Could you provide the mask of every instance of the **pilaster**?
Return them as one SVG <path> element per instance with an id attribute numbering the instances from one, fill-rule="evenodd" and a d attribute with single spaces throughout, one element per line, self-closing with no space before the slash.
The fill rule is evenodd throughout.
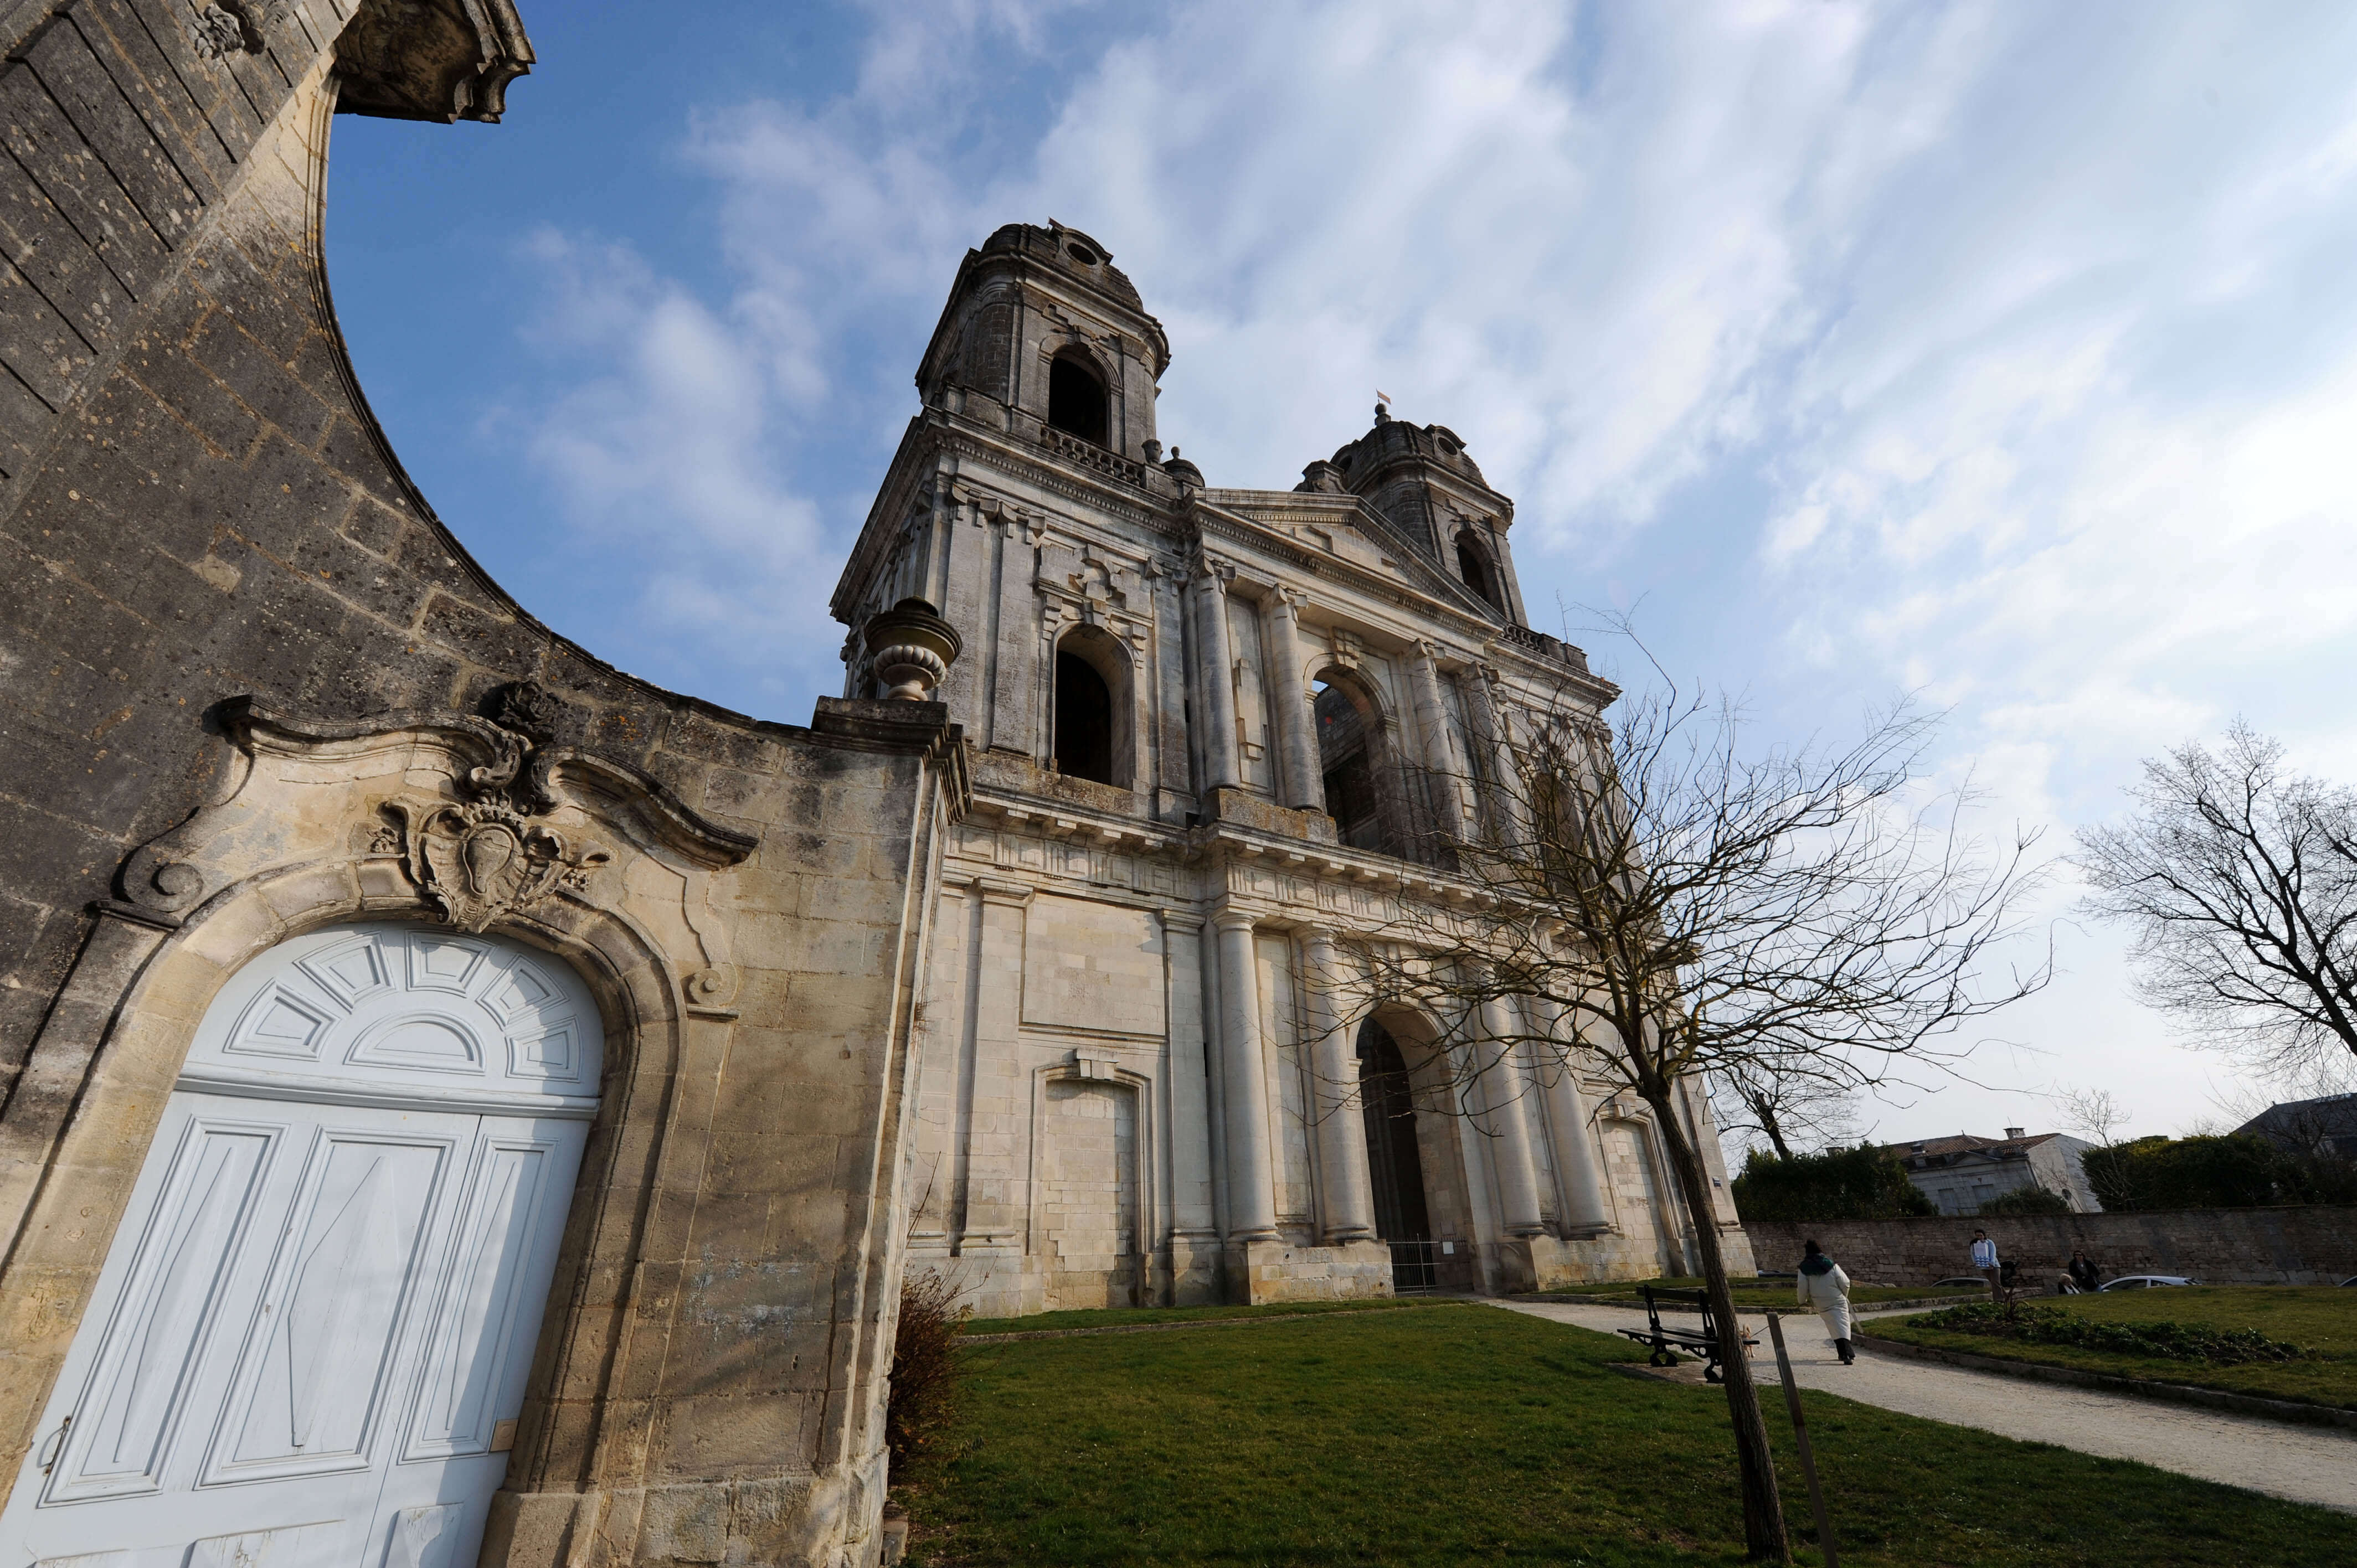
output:
<path id="1" fill-rule="evenodd" d="M 1510 1029 L 1503 1001 L 1492 996 L 1480 1004 L 1483 1036 L 1476 1047 L 1482 1053 L 1479 1076 L 1482 1130 L 1497 1137 L 1495 1157 L 1499 1178 L 1501 1229 L 1512 1237 L 1531 1237 L 1545 1230 L 1538 1192 L 1523 1080 L 1509 1047 Z"/>
<path id="2" fill-rule="evenodd" d="M 1269 1094 L 1259 1011 L 1253 914 L 1228 907 L 1213 916 L 1218 943 L 1228 1202 L 1227 1236 L 1228 1244 L 1276 1240 Z"/>
<path id="3" fill-rule="evenodd" d="M 1205 772 L 1199 793 L 1213 789 L 1241 787 L 1243 781 L 1240 768 L 1232 675 L 1234 658 L 1227 618 L 1226 591 L 1233 568 L 1206 555 L 1193 581 L 1198 633 L 1196 684 L 1202 731 L 1202 757 Z"/>
<path id="4" fill-rule="evenodd" d="M 1029 1195 L 1024 1159 L 1030 1108 L 1028 1079 L 1020 1058 L 1019 1033 L 1027 912 L 1035 890 L 1029 886 L 992 877 L 978 877 L 973 886 L 982 903 L 980 940 L 977 945 L 967 1163 L 963 1234 L 955 1239 L 961 1257 L 1020 1256 Z"/>
<path id="5" fill-rule="evenodd" d="M 1374 1239 L 1372 1190 L 1364 1131 L 1359 1111 L 1356 1063 L 1345 1022 L 1336 1003 L 1340 976 L 1332 931 L 1313 926 L 1303 940 L 1306 973 L 1303 982 L 1313 1039 L 1313 1117 L 1318 1137 L 1324 1240 L 1337 1244 Z"/>
<path id="6" fill-rule="evenodd" d="M 1300 591 L 1280 584 L 1263 603 L 1263 628 L 1271 682 L 1269 700 L 1277 737 L 1280 764 L 1277 792 L 1282 802 L 1297 809 L 1325 811 L 1325 800 L 1312 712 L 1305 679 L 1305 660 L 1299 636 Z"/>

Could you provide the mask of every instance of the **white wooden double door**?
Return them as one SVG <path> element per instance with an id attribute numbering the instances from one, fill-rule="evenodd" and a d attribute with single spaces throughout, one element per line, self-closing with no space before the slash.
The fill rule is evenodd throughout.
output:
<path id="1" fill-rule="evenodd" d="M 217 1000 L 168 1106 L 44 1421 L 0 1522 L 0 1565 L 72 1563 L 73 1568 L 471 1568 L 512 1437 L 596 1089 L 595 1012 L 578 981 L 547 957 L 487 940 L 383 925 L 317 933 L 265 956 Z"/>

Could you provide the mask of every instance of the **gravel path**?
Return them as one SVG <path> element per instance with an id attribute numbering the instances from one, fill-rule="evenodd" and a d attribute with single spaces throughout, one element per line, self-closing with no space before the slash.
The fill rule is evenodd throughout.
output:
<path id="1" fill-rule="evenodd" d="M 1820 1324 L 1812 1318 L 1786 1317 L 1784 1327 L 1796 1379 L 1801 1384 L 1905 1413 L 2151 1466 L 2291 1500 L 2357 1513 L 2357 1436 L 2334 1428 L 2298 1426 L 1882 1356 L 1862 1350 L 1855 1366 L 1842 1368 Z M 1547 1319 L 1606 1332 L 1644 1325 L 1643 1311 L 1587 1305 L 1500 1301 L 1499 1305 Z M 1764 1317 L 1746 1315 L 1743 1320 L 1761 1342 L 1752 1363 L 1756 1380 L 1774 1384 L 1779 1379 Z M 1771 1434 L 1782 1421 L 1781 1403 L 1770 1404 Z"/>

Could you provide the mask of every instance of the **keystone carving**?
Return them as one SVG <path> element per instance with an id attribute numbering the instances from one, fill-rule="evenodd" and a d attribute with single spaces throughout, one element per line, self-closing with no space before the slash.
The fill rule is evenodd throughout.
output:
<path id="1" fill-rule="evenodd" d="M 590 873 L 615 857 L 580 833 L 559 832 L 546 819 L 561 806 L 579 809 L 631 844 L 662 850 L 712 871 L 740 864 L 753 852 L 757 839 L 704 820 L 641 771 L 539 739 L 559 728 L 563 704 L 539 686 L 524 682 L 498 692 L 484 715 L 409 710 L 348 721 L 297 718 L 271 711 L 250 695 L 228 700 L 217 712 L 231 749 L 213 801 L 131 853 L 119 873 L 120 898 L 100 900 L 101 908 L 136 922 L 173 929 L 210 895 L 264 864 L 276 837 L 256 826 L 286 819 L 290 768 L 307 774 L 307 787 L 344 763 L 360 768 L 376 758 L 404 757 L 412 768 L 439 764 L 448 780 L 448 797 L 389 800 L 349 818 L 351 852 L 396 860 L 441 918 L 473 932 L 564 890 L 587 894 Z M 707 967 L 725 964 L 725 943 L 703 942 Z"/>
<path id="2" fill-rule="evenodd" d="M 481 932 L 500 918 L 532 908 L 562 887 L 585 890 L 591 870 L 612 860 L 608 852 L 595 844 L 572 845 L 565 837 L 499 801 L 439 805 L 422 810 L 407 802 L 393 800 L 381 808 L 395 830 L 398 853 L 413 883 L 434 903 L 446 921 L 469 932 Z"/>
<path id="3" fill-rule="evenodd" d="M 554 807 L 544 766 L 525 767 L 557 725 L 562 704 L 540 684 L 526 680 L 500 688 L 488 707 L 500 744 L 494 762 L 469 769 L 460 789 L 481 799 L 423 807 L 395 799 L 380 807 L 389 824 L 371 847 L 400 857 L 413 883 L 436 906 L 447 922 L 478 933 L 508 914 L 528 909 L 561 887 L 586 890 L 589 872 L 612 858 L 601 845 L 569 843 L 565 836 L 531 818 Z"/>

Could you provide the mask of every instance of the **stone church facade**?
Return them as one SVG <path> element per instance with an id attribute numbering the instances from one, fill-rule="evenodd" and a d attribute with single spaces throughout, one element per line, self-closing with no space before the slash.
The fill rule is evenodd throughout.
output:
<path id="1" fill-rule="evenodd" d="M 949 1273 L 990 1316 L 1071 1306 L 1379 1295 L 1399 1284 L 1494 1292 L 1687 1271 L 1693 1230 L 1646 1110 L 1575 1050 L 1579 1071 L 1524 1060 L 1469 1090 L 1442 1054 L 1443 1021 L 1406 1004 L 1351 1009 L 1352 947 L 1394 922 L 1403 899 L 1446 904 L 1476 895 L 1437 844 L 1482 832 L 1481 772 L 1519 709 L 1600 714 L 1615 694 L 1575 649 L 1527 625 L 1509 542 L 1512 513 L 1452 431 L 1387 417 L 1279 492 L 1221 489 L 1157 439 L 1155 403 L 1168 343 L 1103 244 L 1062 226 L 1008 225 L 967 256 L 916 377 L 922 398 L 835 594 L 846 626 L 910 596 L 940 606 L 966 647 L 942 693 L 975 751 L 974 808 L 948 836 L 925 987 L 910 1177 L 912 1260 Z M 1685 1100 L 1721 1197 L 1712 1216 L 1738 1267 L 1749 1267 L 1702 1094 Z M 1395 1084 L 1388 1112 L 1358 1085 Z M 872 689 L 854 656 L 846 694 Z"/>
<path id="2" fill-rule="evenodd" d="M 331 115 L 495 122 L 533 50 L 510 0 L 27 0 L 0 19 L 0 1559 L 110 1568 L 803 1563 L 866 1568 L 882 1552 L 884 1410 L 903 1268 L 961 1269 L 990 1307 L 1387 1292 L 1403 1246 L 1435 1283 L 1488 1290 L 1679 1265 L 1685 1234 L 1643 1122 L 1580 1074 L 1470 1107 L 1436 1102 L 1429 1019 L 1321 1017 L 1319 986 L 1383 901 L 1464 891 L 1413 849 L 1437 812 L 1479 812 L 1404 764 L 1494 744 L 1501 704 L 1550 682 L 1609 700 L 1572 650 L 1523 627 L 1499 498 L 1448 432 L 1383 422 L 1288 493 L 1220 491 L 1154 441 L 1163 335 L 1092 241 L 1051 227 L 1006 230 L 968 261 L 920 378 L 925 399 L 844 578 L 847 685 L 801 725 L 759 721 L 634 680 L 542 626 L 478 567 L 411 481 L 367 408 L 330 308 L 320 242 Z M 1404 1086 L 1373 1120 L 1318 1113 L 1359 1052 Z"/>

